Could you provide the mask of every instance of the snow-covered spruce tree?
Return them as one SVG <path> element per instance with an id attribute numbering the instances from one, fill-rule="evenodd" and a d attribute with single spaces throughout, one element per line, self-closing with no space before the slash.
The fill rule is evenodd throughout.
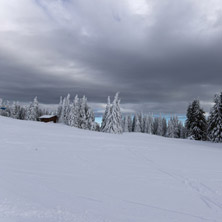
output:
<path id="1" fill-rule="evenodd" d="M 67 125 L 69 124 L 69 119 L 70 107 L 71 109 L 70 104 L 70 94 L 68 94 L 65 101 L 64 113 L 63 118 L 64 123 Z"/>
<path id="2" fill-rule="evenodd" d="M 172 116 L 168 122 L 167 135 L 167 137 L 174 138 L 180 138 L 179 122 L 178 118 L 177 116 L 173 116 L 173 118 Z"/>
<path id="3" fill-rule="evenodd" d="M 18 102 L 13 102 L 12 106 L 11 107 L 11 117 L 15 119 L 19 119 L 20 117 L 20 112 L 21 108 Z"/>
<path id="4" fill-rule="evenodd" d="M 118 134 L 121 134 L 123 132 L 122 125 L 122 116 L 120 108 L 120 104 L 119 93 L 116 93 L 115 97 L 114 98 L 113 102 L 110 108 L 110 112 L 105 119 L 106 119 L 105 129 L 104 127 L 103 132 Z"/>
<path id="5" fill-rule="evenodd" d="M 108 117 L 110 116 L 111 108 L 110 97 L 107 98 L 107 103 L 105 111 L 102 119 L 101 130 L 102 132 L 106 132 L 107 131 Z"/>
<path id="6" fill-rule="evenodd" d="M 210 114 L 208 120 L 208 137 L 210 141 L 215 142 L 217 143 L 222 142 L 222 92 L 219 94 L 215 95 L 214 102 L 215 103 L 210 112 Z"/>
<path id="7" fill-rule="evenodd" d="M 128 115 L 127 119 L 128 123 L 128 132 L 132 132 L 132 120 L 131 115 Z"/>
<path id="8" fill-rule="evenodd" d="M 148 128 L 149 120 L 147 115 L 146 114 L 143 118 L 143 127 L 144 133 L 148 133 Z"/>
<path id="9" fill-rule="evenodd" d="M 147 133 L 150 134 L 152 134 L 153 122 L 153 118 L 150 114 L 148 117 L 148 129 Z"/>
<path id="10" fill-rule="evenodd" d="M 134 116 L 133 121 L 133 132 L 141 132 L 142 131 L 141 128 L 141 123 L 139 118 L 139 114 L 136 113 Z"/>
<path id="11" fill-rule="evenodd" d="M 163 117 L 162 120 L 162 136 L 164 136 L 164 138 L 167 134 L 167 122 L 165 117 Z"/>
<path id="12" fill-rule="evenodd" d="M 28 120 L 37 121 L 39 116 L 39 106 L 37 97 L 35 97 L 33 101 L 26 109 L 26 118 L 24 119 Z"/>
<path id="13" fill-rule="evenodd" d="M 123 132 L 129 132 L 128 119 L 128 117 L 126 116 L 124 116 L 123 121 Z"/>
<path id="14" fill-rule="evenodd" d="M 71 106 L 69 116 L 69 125 L 73 127 L 80 127 L 80 107 L 78 95 L 76 95 L 72 105 Z"/>
<path id="15" fill-rule="evenodd" d="M 87 113 L 86 115 L 87 109 L 87 99 L 84 95 L 80 100 L 79 116 L 79 127 L 82 129 L 86 129 L 88 128 L 87 117 Z"/>
<path id="16" fill-rule="evenodd" d="M 162 122 L 162 118 L 161 114 L 158 118 L 158 120 L 157 133 L 155 134 L 162 136 L 163 134 L 163 127 Z"/>
<path id="17" fill-rule="evenodd" d="M 141 132 L 143 133 L 144 132 L 144 128 L 143 117 L 144 116 L 143 113 L 139 113 L 138 115 L 139 123 L 140 121 Z"/>
<path id="18" fill-rule="evenodd" d="M 59 120 L 59 122 L 63 123 L 67 125 L 69 125 L 69 120 L 70 104 L 70 94 L 68 94 L 67 97 L 63 98 L 61 113 Z"/>
<path id="19" fill-rule="evenodd" d="M 186 137 L 186 128 L 184 127 L 182 122 L 180 120 L 179 123 L 179 132 L 180 138 L 185 139 Z"/>
<path id="20" fill-rule="evenodd" d="M 152 128 L 152 134 L 157 135 L 158 126 L 159 122 L 159 118 L 157 117 L 155 117 L 153 121 Z"/>
<path id="21" fill-rule="evenodd" d="M 201 107 L 200 106 L 199 100 L 194 100 L 188 107 L 187 112 L 186 129 L 187 127 L 188 135 L 189 137 L 195 140 L 206 140 L 207 130 L 207 123 L 206 119 L 204 115 L 205 113 Z"/>
<path id="22" fill-rule="evenodd" d="M 91 130 L 96 131 L 98 127 L 97 126 L 95 123 L 95 116 L 93 111 L 88 105 L 87 103 L 86 106 L 86 117 L 87 125 L 87 129 Z"/>

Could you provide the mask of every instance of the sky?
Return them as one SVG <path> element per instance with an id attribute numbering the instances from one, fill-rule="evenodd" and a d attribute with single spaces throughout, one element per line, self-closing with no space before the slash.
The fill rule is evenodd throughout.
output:
<path id="1" fill-rule="evenodd" d="M 9 100 L 15 100 L 26 102 L 37 96 L 40 102 L 48 104 L 54 104 L 59 102 L 59 97 L 70 93 L 73 97 L 76 93 L 80 96 L 86 95 L 94 108 L 99 110 L 103 108 L 108 96 L 113 96 L 116 92 L 120 92 L 122 108 L 126 112 L 142 111 L 143 112 L 181 114 L 185 113 L 189 102 L 196 98 L 200 99 L 202 106 L 208 111 L 212 104 L 214 94 L 222 91 L 222 0 L 121 0 L 6 0 L 0 0 L 0 97 Z"/>

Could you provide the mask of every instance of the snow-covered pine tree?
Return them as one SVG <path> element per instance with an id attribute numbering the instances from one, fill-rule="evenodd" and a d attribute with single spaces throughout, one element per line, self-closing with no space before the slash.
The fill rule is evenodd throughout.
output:
<path id="1" fill-rule="evenodd" d="M 163 135 L 163 131 L 162 118 L 161 113 L 160 116 L 158 118 L 158 122 L 157 131 L 157 135 L 163 136 L 161 135 Z"/>
<path id="2" fill-rule="evenodd" d="M 17 102 L 13 102 L 12 106 L 11 107 L 11 117 L 15 119 L 19 119 L 20 115 L 20 108 L 21 110 L 19 103 Z"/>
<path id="3" fill-rule="evenodd" d="M 120 104 L 119 93 L 116 93 L 115 97 L 114 98 L 113 102 L 110 109 L 110 114 L 105 118 L 107 119 L 105 127 L 103 130 L 103 132 L 105 132 L 117 134 L 121 134 L 123 132 L 122 125 L 122 116 L 120 108 Z"/>
<path id="4" fill-rule="evenodd" d="M 128 132 L 132 132 L 132 120 L 131 115 L 129 115 L 127 116 L 128 126 Z"/>
<path id="5" fill-rule="evenodd" d="M 79 118 L 79 127 L 82 129 L 86 129 L 88 128 L 87 117 L 87 113 L 86 115 L 87 109 L 87 99 L 84 95 L 80 100 Z"/>
<path id="6" fill-rule="evenodd" d="M 180 138 L 185 139 L 186 137 L 186 128 L 184 127 L 182 122 L 180 120 L 179 122 L 179 127 L 178 125 L 179 129 L 179 132 Z"/>
<path id="7" fill-rule="evenodd" d="M 133 121 L 133 132 L 141 132 L 141 123 L 139 119 L 139 114 L 136 113 L 134 116 Z"/>
<path id="8" fill-rule="evenodd" d="M 143 127 L 144 133 L 148 133 L 148 129 L 149 125 L 148 127 L 149 124 L 149 120 L 147 115 L 146 114 L 143 118 Z"/>
<path id="9" fill-rule="evenodd" d="M 143 113 L 139 113 L 138 116 L 138 117 L 140 124 L 141 132 L 144 132 L 144 128 L 143 117 Z"/>
<path id="10" fill-rule="evenodd" d="M 70 104 L 70 94 L 68 94 L 66 98 L 66 102 L 64 110 L 64 114 L 63 119 L 65 124 L 68 125 L 69 123 L 69 119 L 70 107 L 71 109 Z"/>
<path id="11" fill-rule="evenodd" d="M 165 137 L 167 133 L 167 122 L 165 117 L 163 117 L 162 120 L 162 136 L 164 136 Z"/>
<path id="12" fill-rule="evenodd" d="M 69 116 L 70 108 L 71 108 L 70 105 L 70 94 L 68 94 L 66 98 L 65 96 L 63 99 L 61 113 L 59 120 L 59 122 L 63 123 L 67 125 L 69 125 L 69 121 L 70 123 L 69 119 L 70 115 Z"/>
<path id="13" fill-rule="evenodd" d="M 148 129 L 147 133 L 150 134 L 152 134 L 153 122 L 153 118 L 150 114 L 148 117 Z"/>
<path id="14" fill-rule="evenodd" d="M 93 111 L 88 105 L 87 103 L 86 105 L 86 117 L 87 125 L 87 129 L 91 130 L 96 131 L 97 127 L 95 124 L 95 116 Z"/>
<path id="15" fill-rule="evenodd" d="M 110 97 L 107 98 L 107 103 L 105 111 L 102 119 L 101 130 L 102 132 L 106 132 L 107 131 L 108 117 L 110 116 L 111 108 Z"/>
<path id="16" fill-rule="evenodd" d="M 124 116 L 123 121 L 123 132 L 129 132 L 128 119 L 128 117 L 126 116 Z"/>
<path id="17" fill-rule="evenodd" d="M 167 135 L 167 136 L 171 138 L 179 138 L 180 136 L 179 125 L 179 121 L 177 116 L 173 116 L 173 118 L 172 116 L 168 122 Z"/>
<path id="18" fill-rule="evenodd" d="M 206 140 L 207 128 L 207 123 L 206 119 L 204 115 L 205 113 L 201 107 L 200 106 L 199 100 L 194 100 L 188 107 L 187 111 L 187 115 L 186 126 L 188 133 L 189 137 L 195 140 Z"/>
<path id="19" fill-rule="evenodd" d="M 215 95 L 214 102 L 215 103 L 210 112 L 210 114 L 208 120 L 208 137 L 210 141 L 215 142 L 217 143 L 222 142 L 222 92 L 219 94 Z"/>
<path id="20" fill-rule="evenodd" d="M 33 101 L 26 109 L 26 120 L 28 120 L 37 121 L 39 116 L 39 106 L 37 97 L 35 97 Z"/>
<path id="21" fill-rule="evenodd" d="M 159 122 L 159 118 L 157 117 L 155 117 L 153 121 L 152 128 L 152 134 L 157 135 L 158 126 Z"/>
<path id="22" fill-rule="evenodd" d="M 80 107 L 78 95 L 76 95 L 72 105 L 71 106 L 70 110 L 69 125 L 75 127 L 80 127 Z"/>

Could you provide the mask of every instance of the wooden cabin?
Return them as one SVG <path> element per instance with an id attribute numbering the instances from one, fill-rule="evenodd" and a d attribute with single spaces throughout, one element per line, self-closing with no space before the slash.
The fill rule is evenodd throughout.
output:
<path id="1" fill-rule="evenodd" d="M 39 121 L 47 123 L 48 122 L 52 122 L 56 123 L 58 119 L 59 118 L 55 115 L 44 115 L 40 117 L 39 116 Z"/>

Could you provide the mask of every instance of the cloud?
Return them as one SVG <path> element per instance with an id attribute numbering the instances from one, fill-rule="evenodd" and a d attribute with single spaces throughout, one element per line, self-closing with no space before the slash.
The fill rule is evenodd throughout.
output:
<path id="1" fill-rule="evenodd" d="M 123 108 L 127 110 L 141 110 L 150 112 L 184 113 L 188 102 L 198 96 L 208 110 L 214 93 L 221 90 L 222 79 L 221 75 L 222 69 L 221 59 L 222 55 L 222 6 L 219 0 L 206 1 L 186 0 L 177 1 L 173 0 L 140 0 L 136 1 L 128 0 L 121 1 L 57 0 L 44 1 L 40 0 L 31 1 L 27 0 L 1 0 L 0 7 L 0 96 L 12 100 L 28 101 L 37 94 L 43 103 L 56 103 L 60 95 L 64 95 L 69 92 L 73 94 L 86 94 L 91 102 L 101 107 L 101 103 L 105 102 L 108 95 L 112 95 L 117 91 L 121 92 Z"/>

